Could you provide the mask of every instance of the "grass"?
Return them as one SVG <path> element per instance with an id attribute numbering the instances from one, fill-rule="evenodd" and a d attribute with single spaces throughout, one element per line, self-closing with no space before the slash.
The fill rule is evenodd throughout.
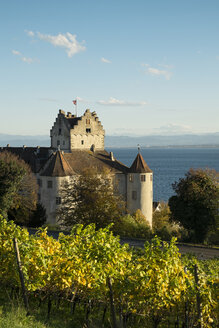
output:
<path id="1" fill-rule="evenodd" d="M 86 323 L 84 305 L 78 306 L 76 308 L 75 315 L 71 314 L 70 304 L 67 302 L 61 302 L 59 307 L 53 302 L 51 313 L 49 320 L 47 317 L 47 300 L 43 302 L 39 308 L 39 299 L 34 299 L 33 297 L 29 297 L 30 315 L 27 316 L 25 308 L 24 308 L 22 299 L 20 295 L 13 294 L 13 296 L 10 295 L 11 291 L 1 288 L 0 289 L 0 328 L 87 328 L 89 325 L 89 328 L 97 328 L 102 327 L 100 320 L 101 316 L 96 313 L 91 314 L 87 322 Z M 104 327 L 111 327 L 109 319 L 109 315 L 107 315 L 104 323 Z"/>
<path id="2" fill-rule="evenodd" d="M 0 309 L 0 328 L 12 328 L 10 327 L 17 328 L 44 328 L 53 327 L 44 324 L 41 322 L 37 320 L 32 316 L 26 316 L 26 314 L 25 310 L 21 307 L 14 307 L 14 306 L 9 309 L 5 310 L 4 311 L 2 306 Z"/>

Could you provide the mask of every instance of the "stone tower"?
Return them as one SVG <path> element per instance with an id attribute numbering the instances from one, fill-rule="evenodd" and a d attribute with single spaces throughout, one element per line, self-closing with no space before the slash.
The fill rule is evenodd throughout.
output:
<path id="1" fill-rule="evenodd" d="M 74 150 L 104 150 L 104 140 L 105 132 L 95 112 L 91 112 L 88 108 L 82 117 L 78 117 L 73 115 L 69 112 L 65 113 L 64 111 L 60 110 L 55 122 L 50 132 L 51 142 L 51 147 L 54 149 L 58 149 L 62 150 L 66 152 L 71 152 Z"/>
<path id="2" fill-rule="evenodd" d="M 143 214 L 146 218 L 152 228 L 152 223 L 153 201 L 153 174 L 151 170 L 146 163 L 140 153 L 138 153 L 127 175 L 127 206 L 128 210 L 132 213 L 139 209 L 140 209 Z"/>

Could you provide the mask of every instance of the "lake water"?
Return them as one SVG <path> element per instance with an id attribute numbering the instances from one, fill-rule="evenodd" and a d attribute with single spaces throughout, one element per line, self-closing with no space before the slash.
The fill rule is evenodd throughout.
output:
<path id="1" fill-rule="evenodd" d="M 191 168 L 210 168 L 219 171 L 219 148 L 148 148 L 144 149 L 141 149 L 141 153 L 154 175 L 154 201 L 168 201 L 169 197 L 173 195 L 172 183 L 179 180 Z M 115 158 L 130 167 L 138 152 L 137 149 L 131 148 L 107 148 L 108 151 L 113 151 Z"/>

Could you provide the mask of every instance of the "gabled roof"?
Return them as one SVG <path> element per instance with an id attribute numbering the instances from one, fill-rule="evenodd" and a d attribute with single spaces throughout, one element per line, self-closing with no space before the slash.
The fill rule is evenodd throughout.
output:
<path id="1" fill-rule="evenodd" d="M 152 173 L 152 171 L 148 166 L 140 153 L 138 153 L 135 159 L 130 168 L 129 172 L 134 173 Z"/>
<path id="2" fill-rule="evenodd" d="M 0 152 L 3 151 L 8 151 L 16 155 L 20 158 L 24 160 L 31 168 L 34 173 L 38 172 L 39 168 L 46 163 L 51 153 L 51 148 L 47 147 L 25 147 L 27 146 L 19 147 L 13 147 L 7 146 L 9 147 L 0 147 Z"/>
<path id="3" fill-rule="evenodd" d="M 74 150 L 70 153 L 65 153 L 64 155 L 69 164 L 76 174 L 82 174 L 84 170 L 89 169 L 93 169 L 103 173 L 104 170 L 108 170 L 112 173 L 125 173 L 129 170 L 127 166 L 120 162 L 115 159 L 112 159 L 110 155 L 107 151 L 103 150 L 104 151 L 95 151 L 95 152 L 83 150 Z"/>
<path id="4" fill-rule="evenodd" d="M 52 154 L 44 166 L 40 169 L 39 174 L 42 176 L 52 176 L 57 177 L 70 176 L 76 174 L 82 174 L 87 169 L 93 169 L 94 171 L 103 172 L 107 170 L 112 173 L 128 173 L 129 168 L 120 162 L 110 156 L 110 154 L 106 151 L 101 151 L 95 152 L 89 151 L 75 150 L 70 153 L 63 153 L 58 151 Z"/>
<path id="5" fill-rule="evenodd" d="M 74 174 L 75 174 L 73 170 L 65 159 L 61 151 L 57 151 L 57 152 L 52 154 L 48 160 L 48 161 L 46 164 L 39 172 L 41 176 L 48 176 L 59 177 L 70 176 Z"/>

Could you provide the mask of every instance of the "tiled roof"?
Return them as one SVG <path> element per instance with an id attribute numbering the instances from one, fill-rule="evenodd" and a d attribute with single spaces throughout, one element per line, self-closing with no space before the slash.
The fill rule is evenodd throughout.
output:
<path id="1" fill-rule="evenodd" d="M 100 172 L 107 169 L 113 173 L 128 173 L 129 168 L 122 163 L 111 157 L 107 151 L 96 151 L 96 152 L 81 150 L 75 150 L 70 153 L 65 153 L 58 151 L 53 153 L 51 148 L 47 147 L 2 147 L 0 150 L 1 151 L 7 150 L 15 154 L 21 158 L 27 163 L 31 166 L 32 171 L 35 173 L 39 172 L 40 175 L 47 176 L 66 176 L 74 174 L 78 174 L 82 173 L 86 169 L 95 169 Z"/>
<path id="2" fill-rule="evenodd" d="M 70 176 L 74 174 L 75 174 L 73 170 L 70 166 L 69 164 L 64 157 L 64 156 L 61 151 L 57 151 L 57 152 L 52 154 L 45 165 L 43 166 L 39 172 L 40 175 L 43 176 L 48 176 L 59 177 Z"/>
<path id="3" fill-rule="evenodd" d="M 27 164 L 29 164 L 31 168 L 34 173 L 38 172 L 39 168 L 43 165 L 45 164 L 51 153 L 51 148 L 47 147 L 27 147 L 23 146 L 25 147 L 2 147 L 1 146 L 0 151 L 8 151 L 16 155 L 20 158 L 24 160 Z"/>
<path id="4" fill-rule="evenodd" d="M 39 172 L 40 175 L 45 176 L 67 176 L 75 174 L 81 174 L 84 170 L 89 169 L 93 169 L 101 172 L 107 169 L 113 173 L 125 173 L 129 171 L 128 167 L 123 164 L 115 159 L 112 159 L 109 153 L 105 151 L 98 152 L 75 150 L 70 153 L 65 153 L 58 151 L 52 155 L 44 166 Z"/>
<path id="5" fill-rule="evenodd" d="M 100 172 L 106 169 L 110 170 L 112 172 L 117 173 L 121 172 L 122 173 L 128 172 L 128 167 L 123 164 L 115 159 L 112 159 L 110 155 L 107 151 L 98 151 L 94 152 L 90 151 L 75 150 L 70 153 L 65 153 L 64 156 L 73 170 L 78 174 L 80 174 L 86 169 L 94 169 Z"/>
<path id="6" fill-rule="evenodd" d="M 151 173 L 152 171 L 148 166 L 140 153 L 139 152 L 135 159 L 133 163 L 130 168 L 129 172 L 134 173 Z"/>

